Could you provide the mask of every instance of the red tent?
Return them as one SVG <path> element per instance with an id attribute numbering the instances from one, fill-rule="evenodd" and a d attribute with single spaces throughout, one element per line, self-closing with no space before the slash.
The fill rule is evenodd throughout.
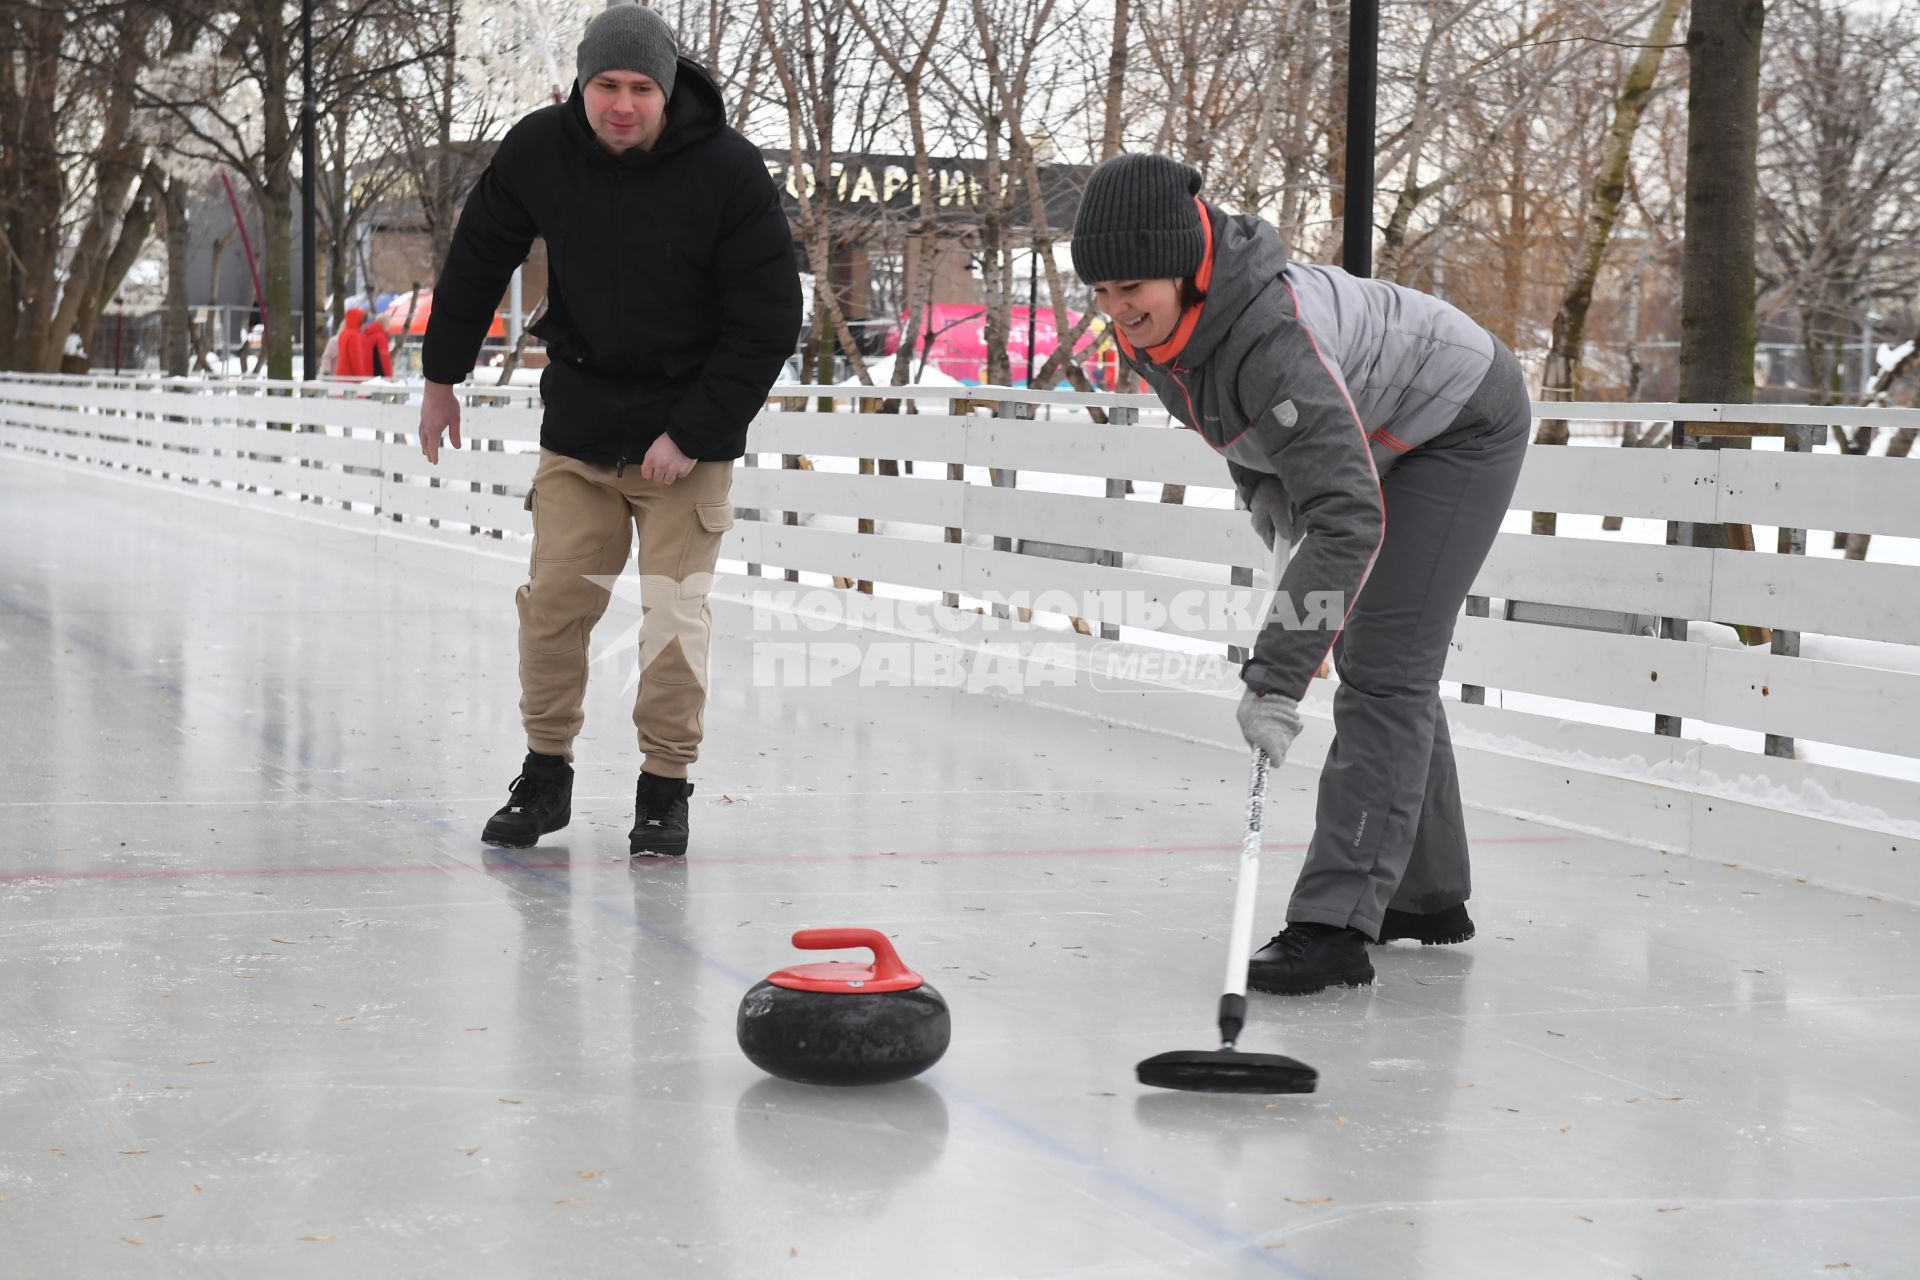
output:
<path id="1" fill-rule="evenodd" d="M 425 333 L 432 306 L 432 289 L 418 290 L 418 300 L 414 307 L 410 325 L 408 321 L 408 301 L 415 296 L 410 292 L 396 295 L 380 318 L 380 323 L 390 334 L 399 336 L 404 325 L 410 335 L 419 336 Z M 497 311 L 486 337 L 505 340 L 506 335 L 506 321 Z"/>

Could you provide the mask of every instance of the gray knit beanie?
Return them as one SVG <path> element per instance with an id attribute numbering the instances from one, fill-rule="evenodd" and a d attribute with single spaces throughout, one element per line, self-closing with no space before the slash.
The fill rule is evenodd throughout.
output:
<path id="1" fill-rule="evenodd" d="M 672 98 L 678 57 L 677 43 L 670 25 L 653 10 L 631 0 L 610 0 L 606 9 L 588 22 L 576 53 L 577 84 L 582 88 L 597 75 L 606 70 L 632 71 L 647 75 L 659 85 L 664 98 Z"/>
<path id="2" fill-rule="evenodd" d="M 1074 269 L 1084 282 L 1192 277 L 1199 271 L 1205 255 L 1205 235 L 1195 198 L 1203 185 L 1200 171 L 1182 162 L 1159 154 L 1119 154 L 1102 163 L 1091 173 L 1074 221 L 1070 250 Z"/>

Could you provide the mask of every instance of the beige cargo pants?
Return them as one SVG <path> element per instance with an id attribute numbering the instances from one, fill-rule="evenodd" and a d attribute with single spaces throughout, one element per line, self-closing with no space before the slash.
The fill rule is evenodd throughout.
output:
<path id="1" fill-rule="evenodd" d="M 627 464 L 622 474 L 543 449 L 527 503 L 533 517 L 534 541 L 528 582 L 517 590 L 522 715 L 530 751 L 573 759 L 573 742 L 583 726 L 591 631 L 609 607 L 612 581 L 623 573 L 635 531 L 638 535 L 640 585 L 639 684 L 633 715 L 645 771 L 666 778 L 685 778 L 702 742 L 711 624 L 708 594 L 724 531 L 732 526 L 731 461 L 698 461 L 689 475 L 669 485 L 643 479 L 636 463 Z"/>

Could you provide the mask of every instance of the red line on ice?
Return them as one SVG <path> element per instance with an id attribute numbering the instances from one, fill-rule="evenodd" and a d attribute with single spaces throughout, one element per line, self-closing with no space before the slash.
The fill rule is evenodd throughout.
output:
<path id="1" fill-rule="evenodd" d="M 121 881 L 199 878 L 276 878 L 433 873 L 486 870 L 474 864 L 423 863 L 372 865 L 142 868 L 31 872 L 0 872 L 0 883 L 43 881 Z M 1221 844 L 953 850 L 883 851 L 762 856 L 744 855 L 692 856 L 691 861 L 704 865 L 779 865 L 784 863 L 1018 857 L 1131 856 L 1161 854 L 1190 855 L 1235 851 L 1239 843 Z M 1474 841 L 1478 846 L 1571 843 L 1581 837 L 1562 835 L 1486 838 Z M 549 870 L 594 865 L 602 860 L 532 860 L 515 858 L 508 862 L 508 869 Z M 1307 847 L 1303 842 L 1273 842 L 1265 846 L 1270 849 L 1298 850 Z M 648 859 L 635 865 L 675 866 L 675 861 Z"/>

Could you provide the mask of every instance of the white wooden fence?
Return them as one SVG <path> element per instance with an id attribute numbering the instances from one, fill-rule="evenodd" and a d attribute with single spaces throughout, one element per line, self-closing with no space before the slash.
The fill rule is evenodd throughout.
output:
<path id="1" fill-rule="evenodd" d="M 1559 700 L 1549 712 L 1455 702 L 1449 710 L 1472 803 L 1632 841 L 1914 900 L 1920 887 L 1920 769 L 1838 768 L 1716 743 L 1702 725 L 1855 749 L 1908 763 L 1920 752 L 1920 603 L 1920 566 L 1504 532 L 1474 588 L 1478 597 L 1663 617 L 1667 638 L 1546 626 L 1471 607 L 1459 626 L 1447 678 L 1473 688 Z M 968 606 L 1021 595 L 1084 619 L 1092 635 L 1053 631 L 1083 669 L 1116 634 L 1128 645 L 1246 645 L 1253 630 L 1231 623 L 1138 628 L 1140 606 L 1269 582 L 1264 548 L 1226 498 L 1224 465 L 1188 433 L 1166 428 L 1150 398 L 954 388 L 890 389 L 918 412 L 886 414 L 840 390 L 839 412 L 818 413 L 814 399 L 775 401 L 752 428 L 750 464 L 735 473 L 738 520 L 721 553 L 736 566 L 721 596 L 782 582 L 856 581 L 881 596 L 921 596 L 955 610 L 936 634 L 945 645 L 989 647 L 995 618 Z M 466 388 L 462 448 L 428 467 L 413 436 L 417 411 L 398 387 L 0 376 L 0 459 L 35 460 L 369 531 L 374 545 L 505 578 L 522 571 L 540 406 L 530 390 Z M 1907 460 L 1777 450 L 1534 448 L 1514 508 L 1920 538 L 1920 472 Z M 1230 743 L 1232 724 L 1221 692 L 1169 692 L 1146 678 L 1041 682 L 1027 696 L 1106 719 Z M 1686 405 L 1539 405 L 1564 419 L 1913 427 L 1920 411 Z M 1764 624 L 1785 633 L 1772 652 L 1685 640 L 1685 623 Z M 1889 645 L 1858 661 L 1794 656 L 1798 632 Z M 1161 482 L 1192 486 L 1187 506 L 1151 501 Z M 1312 721 L 1299 758 L 1316 761 L 1330 726 Z M 1680 718 L 1680 736 L 1652 732 L 1655 714 Z M 1079 559 L 1031 553 L 1038 544 L 1087 550 Z M 781 467 L 781 456 L 806 455 L 815 469 Z M 1148 422 L 1092 422 L 1094 409 Z"/>

